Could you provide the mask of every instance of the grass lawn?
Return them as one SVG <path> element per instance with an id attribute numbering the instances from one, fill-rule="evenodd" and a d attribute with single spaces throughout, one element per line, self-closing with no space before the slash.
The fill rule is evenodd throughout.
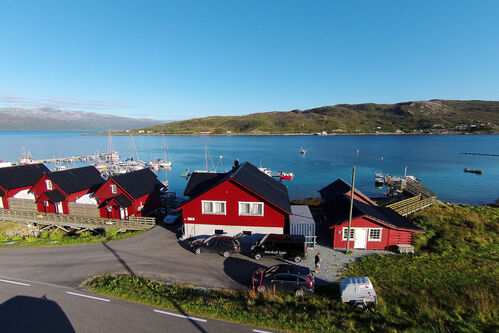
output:
<path id="1" fill-rule="evenodd" d="M 116 228 L 107 228 L 105 233 L 93 233 L 89 231 L 86 231 L 79 234 L 68 234 L 63 231 L 58 229 L 52 230 L 44 230 L 39 237 L 18 235 L 8 236 L 5 234 L 7 230 L 26 228 L 25 224 L 16 222 L 6 222 L 0 221 L 0 247 L 38 246 L 47 246 L 70 245 L 97 243 L 107 241 L 117 240 L 137 235 L 145 231 L 131 231 L 120 233 L 118 233 Z"/>
<path id="2" fill-rule="evenodd" d="M 415 238 L 416 255 L 383 255 L 366 257 L 350 265 L 344 276 L 370 276 L 379 295 L 379 303 L 374 311 L 359 313 L 340 303 L 337 285 L 317 290 L 315 294 L 299 299 L 289 295 L 273 295 L 255 296 L 248 292 L 197 289 L 189 286 L 169 285 L 136 277 L 120 275 L 107 275 L 95 278 L 87 283 L 88 287 L 97 292 L 173 310 L 268 328 L 305 332 L 364 331 L 381 332 L 497 332 L 499 328 L 499 303 L 496 296 L 499 285 L 499 260 L 497 239 L 499 235 L 499 208 L 494 208 L 448 205 L 439 204 L 416 214 L 410 218 L 428 232 Z"/>

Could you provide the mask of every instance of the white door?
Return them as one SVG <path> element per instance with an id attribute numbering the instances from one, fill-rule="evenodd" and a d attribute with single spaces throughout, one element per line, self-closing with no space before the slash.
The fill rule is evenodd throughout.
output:
<path id="1" fill-rule="evenodd" d="M 123 220 L 125 219 L 125 215 L 124 208 L 120 207 L 120 219 Z"/>
<path id="2" fill-rule="evenodd" d="M 59 202 L 55 204 L 55 211 L 57 214 L 61 214 L 63 213 L 63 209 L 62 202 Z"/>
<path id="3" fill-rule="evenodd" d="M 355 228 L 354 239 L 354 248 L 359 249 L 366 249 L 367 241 L 367 228 Z"/>
<path id="4" fill-rule="evenodd" d="M 0 208 L 4 208 L 3 203 L 3 197 L 0 196 Z"/>

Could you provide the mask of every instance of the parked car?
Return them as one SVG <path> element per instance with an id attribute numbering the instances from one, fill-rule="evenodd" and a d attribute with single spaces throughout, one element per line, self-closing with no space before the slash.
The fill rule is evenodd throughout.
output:
<path id="1" fill-rule="evenodd" d="M 292 264 L 280 264 L 267 268 L 260 268 L 253 273 L 252 280 L 252 286 L 254 290 L 260 293 L 264 293 L 268 290 L 274 290 L 281 292 L 292 293 L 302 298 L 305 294 L 313 293 L 315 286 L 315 279 L 309 268 Z"/>
<path id="2" fill-rule="evenodd" d="M 171 214 L 167 214 L 163 219 L 163 223 L 168 225 L 172 225 L 177 223 L 180 222 L 180 215 Z"/>
<path id="3" fill-rule="evenodd" d="M 358 310 L 362 311 L 366 309 L 368 305 L 377 304 L 377 296 L 373 286 L 369 278 L 367 277 L 350 277 L 343 280 L 340 285 L 340 293 L 342 302 L 350 304 Z"/>
<path id="4" fill-rule="evenodd" d="M 272 234 L 268 234 L 259 241 L 254 244 L 251 248 L 251 254 L 256 260 L 260 260 L 262 256 L 281 256 L 293 260 L 298 264 L 306 255 L 307 250 L 305 240 L 305 236 L 301 235 L 290 235 Z"/>
<path id="5" fill-rule="evenodd" d="M 207 238 L 201 238 L 194 241 L 190 243 L 190 247 L 193 252 L 197 254 L 201 254 L 203 252 L 213 252 L 221 254 L 225 257 L 229 257 L 230 255 L 235 253 L 239 253 L 241 247 L 239 241 L 233 237 L 227 236 L 214 235 Z"/>

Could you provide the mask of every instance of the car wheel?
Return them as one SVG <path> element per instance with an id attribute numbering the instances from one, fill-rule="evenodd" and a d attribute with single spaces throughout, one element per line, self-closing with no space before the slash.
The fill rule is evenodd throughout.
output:
<path id="1" fill-rule="evenodd" d="M 257 290 L 260 294 L 262 294 L 266 292 L 267 288 L 263 285 L 262 285 L 258 287 Z"/>
<path id="2" fill-rule="evenodd" d="M 360 312 L 362 312 L 366 310 L 366 305 L 362 303 L 358 303 L 355 305 L 355 309 Z"/>
<path id="3" fill-rule="evenodd" d="M 223 255 L 226 259 L 227 258 L 230 256 L 230 252 L 227 250 L 226 249 L 223 253 Z"/>
<path id="4" fill-rule="evenodd" d="M 295 292 L 295 296 L 298 297 L 304 297 L 305 293 L 303 289 L 297 289 Z"/>
<path id="5" fill-rule="evenodd" d="M 199 253 L 200 255 L 202 251 L 200 247 L 199 247 L 195 249 L 195 254 L 199 255 Z"/>
<path id="6" fill-rule="evenodd" d="M 260 253 L 255 253 L 254 257 L 256 260 L 260 260 L 262 256 Z"/>
<path id="7" fill-rule="evenodd" d="M 294 259 L 295 262 L 298 263 L 301 261 L 301 257 L 299 256 L 295 256 Z"/>

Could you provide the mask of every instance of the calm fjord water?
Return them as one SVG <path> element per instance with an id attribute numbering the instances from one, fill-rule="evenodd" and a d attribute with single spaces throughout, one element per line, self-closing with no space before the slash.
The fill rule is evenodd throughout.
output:
<path id="1" fill-rule="evenodd" d="M 248 161 L 256 165 L 261 165 L 275 171 L 281 170 L 295 173 L 293 181 L 283 181 L 288 187 L 291 199 L 299 199 L 318 195 L 318 190 L 340 177 L 350 183 L 352 166 L 357 166 L 356 185 L 361 191 L 370 196 L 384 196 L 386 188 L 374 188 L 374 172 L 379 169 L 385 174 L 402 175 L 407 165 L 409 174 L 418 177 L 425 186 L 438 193 L 439 200 L 460 203 L 476 204 L 491 203 L 499 198 L 499 156 L 464 155 L 459 153 L 465 152 L 499 154 L 499 135 L 361 135 L 355 136 L 164 136 L 173 168 L 166 173 L 163 169 L 158 172 L 159 178 L 163 180 L 167 177 L 171 190 L 181 195 L 187 182 L 179 176 L 187 169 L 205 169 L 204 148 L 205 144 L 216 167 L 220 155 L 224 156 L 216 171 L 226 171 L 237 157 L 241 162 Z M 29 150 L 35 159 L 93 154 L 107 151 L 108 136 L 83 136 L 81 132 L 27 131 L 0 131 L 0 159 L 16 161 L 24 150 Z M 163 157 L 163 138 L 156 136 L 136 136 L 134 140 L 140 159 L 145 160 Z M 131 156 L 130 138 L 126 136 L 112 136 L 114 148 L 125 159 Z M 464 173 L 463 168 L 482 169 L 483 175 Z M 308 151 L 304 156 L 299 153 L 302 147 Z M 214 168 L 209 160 L 210 169 Z"/>

